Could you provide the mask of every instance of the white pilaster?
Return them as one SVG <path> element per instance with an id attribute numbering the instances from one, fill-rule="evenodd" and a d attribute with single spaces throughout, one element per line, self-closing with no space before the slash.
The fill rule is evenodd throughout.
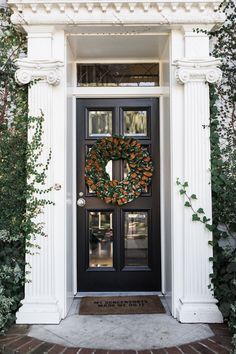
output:
<path id="1" fill-rule="evenodd" d="M 40 247 L 37 254 L 26 254 L 26 261 L 30 266 L 30 273 L 29 277 L 30 281 L 25 284 L 25 297 L 22 302 L 22 306 L 17 313 L 17 323 L 21 324 L 25 323 L 29 324 L 38 323 L 59 323 L 64 316 L 64 312 L 65 304 L 60 299 L 60 295 L 66 292 L 65 288 L 64 267 L 63 257 L 58 254 L 58 243 L 63 250 L 64 230 L 62 226 L 61 232 L 56 232 L 60 217 L 60 211 L 58 208 L 58 200 L 63 199 L 62 191 L 56 191 L 54 190 L 45 197 L 55 202 L 55 206 L 50 205 L 45 207 L 43 212 L 37 221 L 44 223 L 44 231 L 47 237 L 37 236 L 32 242 Z M 50 150 L 52 151 L 52 157 L 47 174 L 46 188 L 53 186 L 57 182 L 62 185 L 61 180 L 57 178 L 56 173 L 57 156 L 55 149 L 55 141 L 56 117 L 60 122 L 60 115 L 57 116 L 57 105 L 58 91 L 60 94 L 60 82 L 63 75 L 63 62 L 58 60 L 53 59 L 52 33 L 44 28 L 40 38 L 40 30 L 28 36 L 28 42 L 29 54 L 28 58 L 18 60 L 18 65 L 19 69 L 16 72 L 16 80 L 21 84 L 27 84 L 32 81 L 37 80 L 29 88 L 28 102 L 29 106 L 29 115 L 36 117 L 44 113 L 43 136 L 43 142 L 44 146 L 41 158 L 44 164 L 47 160 Z M 63 263 L 63 270 L 58 278 L 58 267 L 57 260 L 59 257 Z M 59 277 L 61 285 L 60 294 L 58 294 L 57 290 L 59 282 Z M 61 160 L 63 166 L 63 154 Z M 43 55 L 39 54 L 43 51 Z M 29 140 L 31 133 L 29 132 Z"/>
<path id="2" fill-rule="evenodd" d="M 203 208 L 207 217 L 211 217 L 210 153 L 209 126 L 209 90 L 208 83 L 214 83 L 221 79 L 221 71 L 216 67 L 221 63 L 214 58 L 204 57 L 200 58 L 199 52 L 204 55 L 207 47 L 206 42 L 206 38 L 199 37 L 197 58 L 189 58 L 189 53 L 194 53 L 194 49 L 197 43 L 197 37 L 194 33 L 192 37 L 192 43 L 188 35 L 185 44 L 185 53 L 188 54 L 184 59 L 173 62 L 177 66 L 176 73 L 176 84 L 183 84 L 182 91 L 183 119 L 183 147 L 184 149 L 181 164 L 183 173 L 182 177 L 184 181 L 188 181 L 190 188 L 190 192 L 197 195 L 198 200 L 194 202 L 194 206 Z M 178 302 L 176 302 L 176 315 L 179 321 L 184 322 L 204 322 L 209 323 L 222 322 L 222 316 L 216 304 L 217 303 L 208 287 L 210 283 L 210 273 L 212 273 L 212 264 L 209 260 L 213 252 L 212 247 L 207 243 L 212 239 L 212 235 L 201 223 L 192 221 L 192 212 L 189 208 L 185 208 L 182 214 L 183 220 L 183 232 L 182 237 L 179 241 L 182 249 L 182 258 L 178 276 L 182 285 L 181 289 L 178 294 Z"/>

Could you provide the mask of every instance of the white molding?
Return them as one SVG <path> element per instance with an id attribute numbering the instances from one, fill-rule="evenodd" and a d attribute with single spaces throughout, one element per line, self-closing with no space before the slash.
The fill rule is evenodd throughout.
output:
<path id="1" fill-rule="evenodd" d="M 20 308 L 16 314 L 16 324 L 37 324 L 42 323 L 49 324 L 53 323 L 55 324 L 59 324 L 61 320 L 61 312 L 58 306 L 58 301 L 53 299 L 49 298 L 42 299 L 42 296 L 37 298 L 31 298 L 30 301 L 26 300 L 22 300 L 21 302 L 23 306 Z"/>
<path id="2" fill-rule="evenodd" d="M 110 98 L 115 97 L 119 98 L 119 97 L 123 98 L 140 97 L 155 97 L 167 95 L 169 94 L 169 87 L 75 87 L 73 88 L 69 88 L 69 94 L 76 97 L 81 98 L 88 98 L 86 97 L 95 98 Z"/>
<path id="3" fill-rule="evenodd" d="M 34 80 L 42 80 L 46 82 L 51 85 L 58 85 L 60 82 L 60 75 L 59 68 L 64 64 L 57 60 L 31 60 L 27 58 L 22 59 L 18 59 L 16 64 L 20 68 L 15 72 L 15 77 L 16 81 L 20 84 L 27 84 Z"/>
<path id="4" fill-rule="evenodd" d="M 74 141 L 76 141 L 76 98 L 127 98 L 150 97 L 161 97 L 169 95 L 169 87 L 165 87 L 159 86 L 161 87 L 76 87 L 68 88 L 68 95 L 72 95 L 74 97 L 74 101 L 73 105 L 74 109 L 73 115 L 74 123 Z M 77 222 L 74 226 L 74 243 L 75 257 L 76 261 L 78 256 L 76 247 L 77 241 Z M 160 100 L 160 133 L 161 135 L 162 123 L 164 118 L 161 99 Z M 162 268 L 161 272 L 163 277 L 164 271 L 164 248 L 162 245 L 161 254 L 161 258 Z M 74 285 L 75 293 L 79 294 L 76 289 L 77 289 L 77 273 L 74 276 Z M 76 156 L 74 156 L 74 170 L 76 174 Z M 162 147 L 163 138 L 160 141 L 160 151 L 163 151 L 163 145 Z M 76 220 L 77 211 L 76 202 L 74 211 Z M 162 282 L 162 293 L 165 288 L 164 282 Z M 161 189 L 161 195 L 162 197 L 165 191 Z M 76 184 L 75 182 L 74 190 L 76 195 Z M 76 64 L 75 62 L 74 71 L 76 70 Z M 162 207 L 161 215 L 164 212 Z M 161 225 L 162 231 L 163 229 L 163 225 Z M 138 292 L 139 296 L 142 293 Z M 89 293 L 90 297 L 93 294 Z M 77 262 L 75 262 L 76 267 L 77 266 Z M 162 242 L 164 237 L 162 236 Z M 94 292 L 93 295 L 97 295 Z M 163 217 L 162 220 L 163 223 Z"/>
<path id="5" fill-rule="evenodd" d="M 165 135 L 164 128 L 164 116 L 163 97 L 160 97 L 159 102 L 159 137 L 158 137 L 160 142 L 159 146 L 160 156 L 159 154 L 160 162 L 160 201 L 159 199 L 160 205 L 160 224 L 161 236 L 160 234 L 161 242 L 161 290 L 162 294 L 165 294 L 166 290 L 166 284 L 165 273 L 166 275 L 165 256 L 165 211 L 164 180 L 165 179 L 164 172 L 164 133 Z"/>
<path id="6" fill-rule="evenodd" d="M 93 32 L 84 30 L 82 33 L 69 33 L 68 32 L 67 37 L 71 37 L 96 36 L 104 36 L 102 37 L 109 36 L 120 36 L 124 37 L 131 36 L 133 37 L 142 35 L 143 36 L 168 36 L 169 32 L 167 31 L 163 32 L 155 31 L 151 32 L 144 29 L 136 32 L 132 31 L 132 32 L 125 31 L 127 32 L 109 32 L 111 31 L 105 32 L 102 28 L 102 32 L 98 32 L 97 28 L 93 30 Z M 129 58 L 122 60 L 127 62 L 132 61 L 133 63 L 133 59 L 127 59 Z M 112 62 L 120 62 L 120 59 L 116 60 L 112 60 Z M 153 62 L 154 61 L 155 63 L 155 60 L 151 59 L 147 59 Z M 105 61 L 108 59 L 103 58 L 101 59 Z M 141 61 L 138 58 L 137 62 Z M 158 62 L 162 60 L 158 59 L 157 59 Z M 75 61 L 80 63 L 80 60 Z M 89 61 L 90 60 L 86 61 L 89 62 Z"/>
<path id="7" fill-rule="evenodd" d="M 219 66 L 221 62 L 219 59 L 211 58 L 201 59 L 183 59 L 174 61 L 174 65 L 177 67 L 176 72 L 176 79 L 179 84 L 184 84 L 191 81 L 201 81 L 211 83 L 215 83 L 220 81 L 222 77 L 222 71 L 216 66 Z"/>
<path id="8" fill-rule="evenodd" d="M 73 122 L 73 174 L 74 178 L 73 179 L 73 259 L 74 269 L 73 286 L 74 294 L 76 294 L 78 289 L 77 278 L 77 264 L 78 260 L 77 243 L 77 194 L 77 164 L 76 160 L 77 154 L 77 131 L 76 110 L 76 97 L 72 97 L 73 101 L 72 103 L 73 107 L 73 118 L 72 116 Z"/>
<path id="9" fill-rule="evenodd" d="M 68 0 L 63 1 L 49 0 L 47 2 L 32 0 L 7 0 L 14 12 L 12 16 L 12 21 L 17 24 L 27 25 L 38 24 L 74 25 L 79 24 L 119 24 L 149 23 L 165 25 L 194 23 L 203 24 L 212 24 L 221 23 L 224 19 L 224 15 L 216 11 L 222 1 L 217 0 L 196 1 L 182 0 L 177 1 L 167 0 L 163 2 L 159 2 L 152 0 L 146 1 L 135 0 L 123 1 L 109 0 L 105 2 L 98 0 L 91 1 L 79 0 L 72 1 Z"/>
<path id="10" fill-rule="evenodd" d="M 160 65 L 160 64 L 165 61 L 162 61 L 158 59 L 157 60 L 151 59 L 136 59 L 138 60 L 132 59 L 115 59 L 117 60 L 112 59 L 108 59 L 94 58 L 95 59 L 90 60 L 92 59 L 86 60 L 87 59 L 78 60 L 77 59 L 76 64 L 128 64 L 147 63 L 155 63 Z M 168 36 L 167 39 L 168 41 Z"/>
<path id="11" fill-rule="evenodd" d="M 222 323 L 223 321 L 223 317 L 215 303 L 203 302 L 196 300 L 196 302 L 190 302 L 192 303 L 185 302 L 180 300 L 180 304 L 178 309 L 177 310 L 177 317 L 180 322 L 185 323 Z"/>

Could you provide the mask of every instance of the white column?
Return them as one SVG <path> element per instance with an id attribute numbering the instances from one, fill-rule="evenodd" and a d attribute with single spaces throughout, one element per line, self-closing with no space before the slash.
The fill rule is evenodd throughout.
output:
<path id="1" fill-rule="evenodd" d="M 208 83 L 213 83 L 221 79 L 221 72 L 217 67 L 219 61 L 213 58 L 196 58 L 192 59 L 185 57 L 184 59 L 174 61 L 177 67 L 176 74 L 176 79 L 178 83 L 183 85 L 182 97 L 184 126 L 183 127 L 183 145 L 184 149 L 182 158 L 183 174 L 183 180 L 189 182 L 189 192 L 197 195 L 197 201 L 193 201 L 193 206 L 197 209 L 201 206 L 204 210 L 207 217 L 211 218 L 211 201 L 210 150 L 209 109 L 209 90 Z M 182 258 L 182 265 L 179 276 L 181 279 L 182 287 L 176 312 L 178 320 L 182 322 L 205 322 L 209 323 L 222 322 L 222 316 L 216 304 L 217 303 L 208 287 L 210 280 L 209 274 L 212 273 L 212 264 L 209 260 L 213 253 L 212 246 L 209 245 L 208 241 L 212 240 L 212 234 L 199 222 L 192 222 L 192 210 L 185 207 L 183 215 Z M 194 34 L 194 41 L 189 43 L 189 36 L 185 45 L 185 53 L 195 54 L 191 50 L 197 48 L 196 37 Z M 190 43 L 194 45 L 189 48 Z"/>
<path id="2" fill-rule="evenodd" d="M 51 149 L 52 157 L 47 174 L 46 187 L 56 186 L 54 190 L 45 197 L 54 202 L 56 206 L 50 205 L 45 207 L 43 212 L 37 220 L 44 224 L 44 231 L 47 237 L 37 236 L 33 243 L 41 247 L 35 255 L 26 254 L 26 261 L 30 266 L 29 282 L 25 284 L 25 297 L 19 310 L 16 315 L 18 324 L 49 323 L 58 323 L 65 315 L 66 302 L 65 255 L 65 231 L 64 227 L 65 217 L 65 197 L 64 193 L 65 175 L 64 162 L 65 158 L 64 139 L 65 129 L 64 125 L 65 117 L 64 105 L 64 74 L 63 61 L 56 60 L 52 57 L 56 51 L 53 45 L 53 28 L 42 27 L 26 28 L 28 32 L 28 58 L 20 59 L 17 64 L 19 68 L 16 72 L 16 80 L 21 84 L 27 84 L 36 80 L 29 88 L 28 102 L 29 106 L 29 115 L 36 117 L 41 115 L 41 110 L 44 114 L 43 135 L 43 150 L 41 159 L 44 164 Z M 59 47 L 64 51 L 64 44 L 62 40 Z"/>

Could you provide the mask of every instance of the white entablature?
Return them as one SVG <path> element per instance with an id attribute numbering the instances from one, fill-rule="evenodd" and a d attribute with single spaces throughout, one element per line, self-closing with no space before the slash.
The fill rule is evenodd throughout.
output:
<path id="1" fill-rule="evenodd" d="M 44 2 L 45 1 L 21 0 L 9 0 L 8 2 L 11 6 L 14 12 L 12 16 L 12 22 L 25 25 L 41 24 L 56 24 L 60 25 L 87 24 L 110 24 L 117 25 L 137 23 L 137 18 L 139 23 L 160 24 L 165 26 L 183 24 L 216 24 L 222 22 L 224 18 L 223 14 L 216 11 L 221 1 L 208 0 L 206 1 L 190 1 L 182 0 L 174 1 L 170 0 L 162 1 L 132 1 L 134 0 L 126 1 L 88 1 L 80 0 L 68 1 L 70 0 L 60 1 L 51 0 Z"/>

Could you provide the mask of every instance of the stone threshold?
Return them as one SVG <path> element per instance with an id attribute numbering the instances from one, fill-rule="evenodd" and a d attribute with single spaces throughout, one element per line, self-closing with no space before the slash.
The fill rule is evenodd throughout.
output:
<path id="1" fill-rule="evenodd" d="M 230 353 L 232 349 L 230 332 L 225 324 L 211 324 L 210 327 L 214 334 L 215 335 L 206 339 L 174 347 L 156 349 L 138 350 L 110 350 L 86 348 L 69 348 L 56 344 L 46 342 L 27 336 L 29 326 L 21 325 L 15 325 L 8 331 L 6 335 L 0 337 L 0 354 L 76 354 L 178 354 L 182 353 L 191 354 L 221 354 Z"/>

